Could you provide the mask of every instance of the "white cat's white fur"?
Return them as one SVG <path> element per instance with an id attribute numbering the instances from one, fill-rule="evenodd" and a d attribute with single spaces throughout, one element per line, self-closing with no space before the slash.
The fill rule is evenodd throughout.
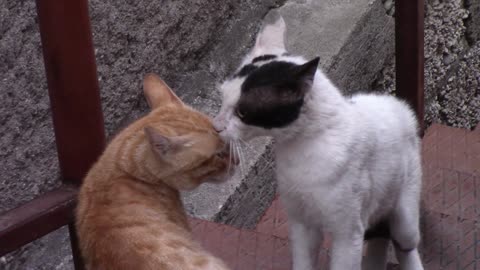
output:
<path id="1" fill-rule="evenodd" d="M 419 223 L 419 205 L 421 186 L 420 142 L 417 133 L 417 123 L 413 112 L 404 103 L 393 97 L 385 95 L 361 94 L 345 98 L 321 71 L 317 70 L 311 89 L 307 92 L 300 116 L 296 121 L 284 128 L 265 129 L 246 125 L 234 114 L 234 107 L 240 96 L 240 87 L 244 79 L 237 78 L 224 82 L 220 88 L 223 95 L 222 109 L 214 121 L 224 137 L 233 140 L 240 138 L 244 140 L 259 136 L 272 136 L 276 142 L 275 150 L 276 172 L 280 195 L 288 213 L 294 270 L 316 270 L 317 257 L 322 238 L 322 232 L 329 232 L 333 236 L 330 270 L 361 270 L 364 231 L 371 225 L 389 215 L 391 235 L 397 244 L 397 255 L 402 269 L 415 270 L 423 269 L 417 248 L 420 240 Z M 262 30 L 252 51 L 244 60 L 243 65 L 251 62 L 254 57 L 266 54 L 279 55 L 274 61 L 284 61 L 302 64 L 307 62 L 304 58 L 281 55 L 285 52 L 284 42 L 285 22 L 280 18 L 276 23 L 267 26 Z M 385 269 L 388 240 L 376 239 L 370 241 L 364 265 L 366 269 L 377 270 Z M 261 65 L 266 62 L 260 62 L 255 65 Z"/>

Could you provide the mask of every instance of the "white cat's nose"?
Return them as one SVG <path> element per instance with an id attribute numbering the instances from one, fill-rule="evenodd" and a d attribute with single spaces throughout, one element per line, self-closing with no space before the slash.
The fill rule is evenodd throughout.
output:
<path id="1" fill-rule="evenodd" d="M 214 122 L 213 124 L 215 131 L 219 133 L 223 131 L 225 128 L 224 126 Z"/>
<path id="2" fill-rule="evenodd" d="M 219 133 L 225 130 L 225 123 L 222 117 L 218 117 L 218 116 L 214 118 L 213 122 L 213 126 L 215 130 Z"/>

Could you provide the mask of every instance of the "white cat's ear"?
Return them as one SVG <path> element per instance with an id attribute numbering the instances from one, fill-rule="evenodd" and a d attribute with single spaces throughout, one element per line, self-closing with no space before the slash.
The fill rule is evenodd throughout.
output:
<path id="1" fill-rule="evenodd" d="M 284 19 L 279 14 L 274 23 L 265 25 L 260 31 L 258 35 L 256 40 L 255 45 L 252 51 L 253 56 L 256 56 L 266 54 L 280 54 L 286 51 L 285 46 L 285 39 L 286 25 Z"/>
<path id="2" fill-rule="evenodd" d="M 313 80 L 315 74 L 318 68 L 319 60 L 320 62 L 320 57 L 315 57 L 315 58 L 301 65 L 296 67 L 296 72 L 298 76 L 304 77 L 307 79 Z"/>
<path id="3" fill-rule="evenodd" d="M 144 76 L 143 86 L 144 94 L 147 102 L 152 110 L 160 106 L 170 104 L 174 104 L 183 106 L 183 103 L 168 85 L 161 79 L 156 75 L 151 73 Z"/>
<path id="4" fill-rule="evenodd" d="M 166 136 L 162 134 L 157 130 L 152 127 L 148 126 L 144 128 L 145 134 L 152 148 L 157 155 L 161 158 L 166 158 L 179 152 L 186 148 L 192 146 L 193 142 L 192 138 L 188 136 Z"/>
<path id="5" fill-rule="evenodd" d="M 296 76 L 297 80 L 301 82 L 302 87 L 302 91 L 305 91 L 309 89 L 313 83 L 316 72 L 318 68 L 320 57 L 317 57 L 302 65 L 295 67 L 294 75 Z"/>

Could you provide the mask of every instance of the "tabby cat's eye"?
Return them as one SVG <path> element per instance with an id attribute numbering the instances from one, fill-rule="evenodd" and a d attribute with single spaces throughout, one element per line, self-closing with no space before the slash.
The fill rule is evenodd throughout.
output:
<path id="1" fill-rule="evenodd" d="M 241 109 L 237 108 L 235 112 L 236 115 L 241 119 L 243 119 L 245 116 L 245 114 Z"/>

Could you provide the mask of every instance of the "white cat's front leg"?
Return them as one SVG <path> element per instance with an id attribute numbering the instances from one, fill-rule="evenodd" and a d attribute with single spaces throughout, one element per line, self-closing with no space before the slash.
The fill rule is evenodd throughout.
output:
<path id="1" fill-rule="evenodd" d="M 317 265 L 318 257 L 320 246 L 322 242 L 322 234 L 320 228 L 315 228 L 309 227 L 304 224 L 293 219 L 289 219 L 290 231 L 290 238 L 292 251 L 293 265 L 292 270 L 310 270 L 317 269 Z"/>
<path id="2" fill-rule="evenodd" d="M 363 239 L 363 233 L 348 233 L 346 234 L 336 233 L 333 235 L 332 252 L 330 264 L 330 270 L 361 270 L 362 253 L 364 237 Z"/>

